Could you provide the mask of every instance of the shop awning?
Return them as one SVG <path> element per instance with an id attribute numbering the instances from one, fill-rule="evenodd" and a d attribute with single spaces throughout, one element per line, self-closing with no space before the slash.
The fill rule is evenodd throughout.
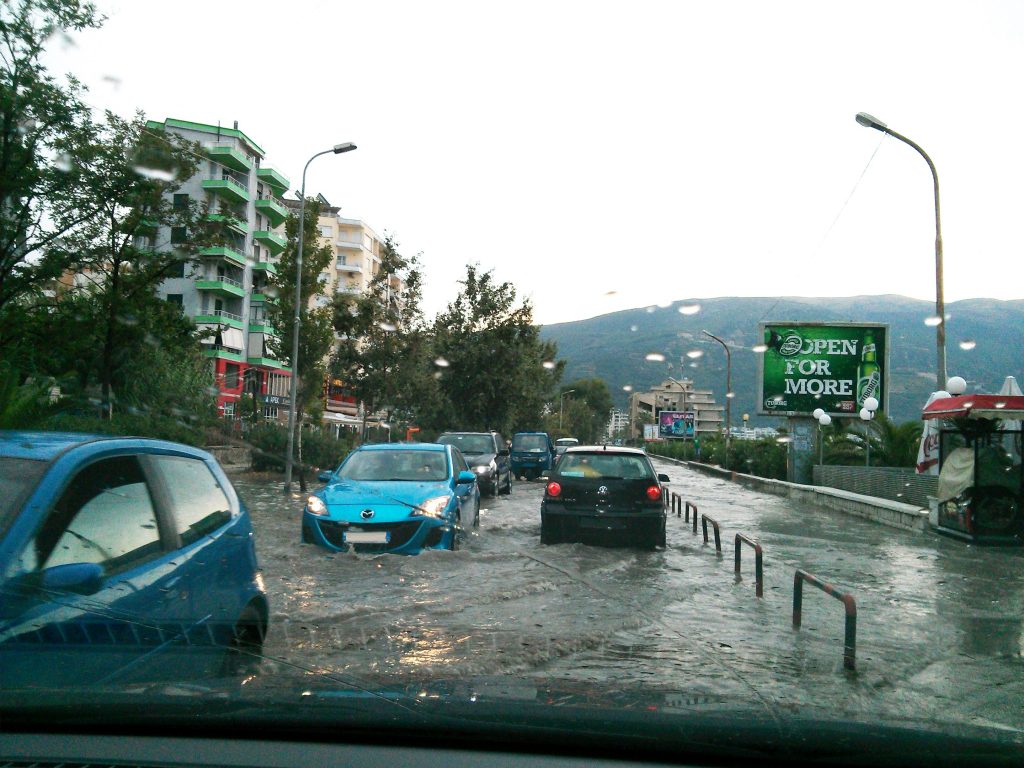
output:
<path id="1" fill-rule="evenodd" d="M 963 417 L 983 418 L 1007 420 L 1024 418 L 1024 396 L 1000 395 L 960 395 L 933 401 L 924 408 L 922 415 L 922 419 L 943 419 Z"/>

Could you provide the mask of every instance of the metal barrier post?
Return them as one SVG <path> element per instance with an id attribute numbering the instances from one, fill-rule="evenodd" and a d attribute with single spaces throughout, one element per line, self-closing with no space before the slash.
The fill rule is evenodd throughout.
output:
<path id="1" fill-rule="evenodd" d="M 704 543 L 707 544 L 709 540 L 708 535 L 707 523 L 711 522 L 714 532 L 716 552 L 720 554 L 722 550 L 721 546 L 719 525 L 717 521 L 702 513 L 701 518 L 703 533 Z"/>
<path id="2" fill-rule="evenodd" d="M 827 594 L 832 596 L 844 603 L 845 613 L 844 668 L 855 671 L 856 635 L 856 624 L 857 612 L 855 599 L 851 594 L 841 592 L 831 585 L 804 571 L 797 569 L 794 576 L 793 625 L 795 629 L 800 629 L 802 617 L 802 583 L 806 581 Z"/>
<path id="3" fill-rule="evenodd" d="M 688 501 L 685 502 L 686 516 L 686 522 L 690 522 L 690 510 L 693 509 L 693 534 L 697 532 L 698 513 L 697 506 Z"/>
<path id="4" fill-rule="evenodd" d="M 741 579 L 741 543 L 746 542 L 754 548 L 755 556 L 756 597 L 763 598 L 763 561 L 762 557 L 763 551 L 761 545 L 753 538 L 741 533 L 735 534 L 734 553 L 734 571 L 737 577 Z"/>

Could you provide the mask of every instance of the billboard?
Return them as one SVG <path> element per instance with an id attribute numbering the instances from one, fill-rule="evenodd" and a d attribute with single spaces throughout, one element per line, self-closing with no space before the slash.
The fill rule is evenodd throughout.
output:
<path id="1" fill-rule="evenodd" d="M 854 415 L 860 411 L 866 398 L 874 397 L 880 402 L 879 410 L 887 411 L 888 383 L 888 326 L 876 324 L 779 322 L 761 324 L 760 329 L 766 348 L 761 356 L 759 382 L 759 411 L 760 415 L 810 416 L 817 407 L 832 415 Z"/>
<path id="2" fill-rule="evenodd" d="M 695 411 L 677 411 L 661 410 L 658 416 L 658 433 L 661 438 L 693 438 L 695 430 Z"/>
<path id="3" fill-rule="evenodd" d="M 655 441 L 659 440 L 659 429 L 658 425 L 652 424 L 643 424 L 644 432 L 644 441 Z"/>

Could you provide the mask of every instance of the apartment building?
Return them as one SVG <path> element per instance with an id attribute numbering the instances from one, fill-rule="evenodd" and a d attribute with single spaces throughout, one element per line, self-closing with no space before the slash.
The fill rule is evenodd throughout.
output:
<path id="1" fill-rule="evenodd" d="M 629 434 L 629 430 L 630 418 L 629 413 L 617 408 L 612 408 L 609 413 L 609 420 L 606 429 L 605 438 L 610 441 Z"/>
<path id="2" fill-rule="evenodd" d="M 629 415 L 630 435 L 635 439 L 643 437 L 643 423 L 657 423 L 658 414 L 663 410 L 694 412 L 695 434 L 713 434 L 721 431 L 724 421 L 723 415 L 724 407 L 716 404 L 711 390 L 696 389 L 693 381 L 685 378 L 681 380 L 670 378 L 646 392 L 635 392 L 631 394 Z"/>
<path id="3" fill-rule="evenodd" d="M 320 208 L 316 234 L 320 245 L 328 245 L 332 250 L 332 259 L 318 277 L 323 289 L 322 295 L 308 297 L 310 308 L 327 306 L 336 293 L 360 294 L 368 290 L 371 280 L 380 273 L 381 257 L 384 246 L 382 240 L 370 226 L 361 220 L 342 216 L 340 207 L 331 205 L 323 195 L 316 195 Z M 359 414 L 359 405 L 355 398 L 347 394 L 343 381 L 330 378 L 325 385 L 325 421 L 348 423 L 343 419 L 332 418 L 332 414 L 356 418 Z M 388 279 L 387 301 L 396 302 L 401 300 L 405 286 L 399 276 L 391 275 Z M 297 213 L 300 206 L 299 199 L 282 201 L 290 212 Z M 351 342 L 340 337 L 335 339 L 335 345 Z M 281 226 L 278 233 L 285 235 Z"/>
<path id="4" fill-rule="evenodd" d="M 211 219 L 224 222 L 232 235 L 225 245 L 201 250 L 196 267 L 185 266 L 161 285 L 159 295 L 181 306 L 185 315 L 211 334 L 203 344 L 203 353 L 213 363 L 218 389 L 218 407 L 224 416 L 235 415 L 242 393 L 254 394 L 269 419 L 286 416 L 291 370 L 274 356 L 267 345 L 277 334 L 267 319 L 267 304 L 276 300 L 265 292 L 268 278 L 276 273 L 276 264 L 287 242 L 278 230 L 289 214 L 280 197 L 289 189 L 289 178 L 264 163 L 265 151 L 234 124 L 231 128 L 169 118 L 162 122 L 149 121 L 147 128 L 176 134 L 200 144 L 204 158 L 197 173 L 174 194 L 174 204 L 185 205 L 192 201 L 211 202 Z M 171 248 L 188 234 L 183 232 L 158 232 L 153 241 Z"/>

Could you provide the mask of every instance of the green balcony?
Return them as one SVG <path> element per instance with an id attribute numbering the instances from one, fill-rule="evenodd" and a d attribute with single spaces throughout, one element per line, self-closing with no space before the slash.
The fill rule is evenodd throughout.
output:
<path id="1" fill-rule="evenodd" d="M 250 199 L 250 195 L 248 189 L 235 179 L 230 177 L 204 179 L 202 182 L 202 188 L 221 197 L 230 203 L 234 204 L 247 203 Z"/>
<path id="2" fill-rule="evenodd" d="M 277 171 L 271 168 L 265 167 L 261 167 L 256 170 L 256 174 L 258 179 L 271 188 L 276 196 L 281 197 L 289 188 L 290 182 L 287 178 Z"/>
<path id="3" fill-rule="evenodd" d="M 201 353 L 206 357 L 223 359 L 236 362 L 246 362 L 246 359 L 243 354 L 231 352 L 223 349 L 209 348 L 204 348 Z"/>
<path id="4" fill-rule="evenodd" d="M 245 324 L 241 316 L 222 310 L 213 310 L 215 311 L 197 315 L 193 319 L 196 324 L 225 325 L 239 329 L 245 330 Z"/>
<path id="5" fill-rule="evenodd" d="M 250 300 L 254 303 L 271 303 L 275 304 L 278 303 L 278 298 L 270 296 L 257 291 L 251 294 Z"/>
<path id="6" fill-rule="evenodd" d="M 255 365 L 264 367 L 277 369 L 284 372 L 290 372 L 290 367 L 279 361 L 270 358 L 262 357 L 247 357 L 246 362 L 250 365 Z"/>
<path id="7" fill-rule="evenodd" d="M 224 246 L 217 246 L 203 249 L 198 252 L 198 256 L 206 258 L 221 258 L 234 265 L 243 268 L 246 266 L 246 260 L 243 254 L 232 248 Z"/>
<path id="8" fill-rule="evenodd" d="M 276 334 L 275 329 L 266 321 L 254 321 L 250 320 L 248 328 L 249 334 L 258 333 L 270 336 L 275 336 Z"/>
<path id="9" fill-rule="evenodd" d="M 252 269 L 255 271 L 262 271 L 276 276 L 278 273 L 275 264 L 268 262 L 257 262 L 252 265 Z"/>
<path id="10" fill-rule="evenodd" d="M 202 291 L 209 291 L 221 296 L 239 298 L 244 298 L 245 291 L 240 282 L 226 277 L 220 277 L 210 280 L 200 280 L 196 282 L 196 289 Z"/>
<path id="11" fill-rule="evenodd" d="M 257 199 L 255 202 L 256 211 L 261 213 L 267 217 L 272 227 L 277 227 L 288 218 L 288 212 L 285 207 L 273 199 L 268 198 L 266 199 Z"/>
<path id="12" fill-rule="evenodd" d="M 205 148 L 205 152 L 212 160 L 236 171 L 248 173 L 252 170 L 253 164 L 244 153 L 232 146 L 211 146 Z"/>
<path id="13" fill-rule="evenodd" d="M 284 237 L 267 230 L 258 230 L 253 233 L 253 240 L 268 248 L 272 254 L 276 255 L 280 253 L 285 249 L 287 242 Z"/>
<path id="14" fill-rule="evenodd" d="M 235 216 L 228 214 L 209 214 L 206 218 L 210 221 L 223 224 L 234 231 L 244 236 L 248 234 L 249 230 L 248 224 L 243 220 Z"/>

